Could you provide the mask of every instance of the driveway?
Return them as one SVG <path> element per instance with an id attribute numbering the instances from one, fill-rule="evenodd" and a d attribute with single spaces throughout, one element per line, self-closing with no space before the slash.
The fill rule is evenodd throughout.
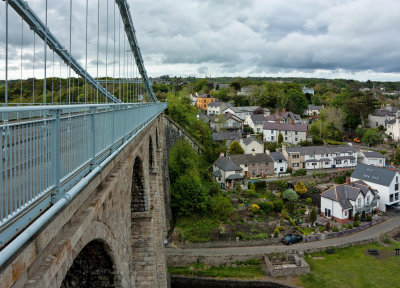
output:
<path id="1" fill-rule="evenodd" d="M 379 237 L 381 234 L 386 233 L 400 226 L 400 216 L 390 218 L 384 222 L 362 231 L 347 236 L 305 243 L 299 243 L 287 246 L 282 244 L 278 245 L 263 246 L 241 247 L 212 248 L 190 249 L 170 248 L 166 248 L 167 255 L 183 255 L 204 256 L 208 256 L 212 255 L 216 256 L 231 255 L 258 255 L 261 253 L 269 254 L 275 252 L 285 252 L 294 249 L 299 250 L 318 249 L 325 248 L 367 240 Z"/>

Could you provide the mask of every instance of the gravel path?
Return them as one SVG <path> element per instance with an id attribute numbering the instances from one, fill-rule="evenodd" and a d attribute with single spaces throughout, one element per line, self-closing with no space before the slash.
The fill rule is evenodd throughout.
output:
<path id="1" fill-rule="evenodd" d="M 318 249 L 347 244 L 376 238 L 380 235 L 388 232 L 400 226 L 400 216 L 390 218 L 382 223 L 357 233 L 342 237 L 311 242 L 305 243 L 299 243 L 287 246 L 282 244 L 277 245 L 263 246 L 241 247 L 212 248 L 190 249 L 170 248 L 166 248 L 167 255 L 183 255 L 206 256 L 213 255 L 217 256 L 222 255 L 254 255 L 262 253 L 283 252 L 294 249 L 299 250 Z"/>

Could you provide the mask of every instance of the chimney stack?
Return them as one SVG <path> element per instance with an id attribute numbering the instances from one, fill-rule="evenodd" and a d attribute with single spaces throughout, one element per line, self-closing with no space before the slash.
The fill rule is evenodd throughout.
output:
<path id="1" fill-rule="evenodd" d="M 267 155 L 270 155 L 270 150 L 268 149 L 266 149 L 265 152 Z"/>
<path id="2" fill-rule="evenodd" d="M 277 108 L 276 111 L 276 115 L 279 115 L 279 108 Z"/>
<path id="3" fill-rule="evenodd" d="M 256 156 L 256 153 L 254 147 L 252 150 L 252 156 Z"/>
<path id="4" fill-rule="evenodd" d="M 224 152 L 220 152 L 220 157 L 224 157 Z"/>
<path id="5" fill-rule="evenodd" d="M 346 184 L 350 184 L 350 177 L 348 176 L 346 176 Z"/>
<path id="6" fill-rule="evenodd" d="M 277 123 L 279 126 L 280 122 L 280 119 L 278 115 L 277 119 Z"/>
<path id="7" fill-rule="evenodd" d="M 294 123 L 294 119 L 291 119 L 291 124 L 293 127 Z"/>

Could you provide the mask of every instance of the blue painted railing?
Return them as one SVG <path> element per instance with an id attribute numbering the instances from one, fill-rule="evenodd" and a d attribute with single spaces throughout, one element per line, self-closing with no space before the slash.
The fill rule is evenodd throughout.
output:
<path id="1" fill-rule="evenodd" d="M 136 133 L 167 108 L 167 103 L 150 103 L 56 106 L 4 107 L 0 108 L 1 121 L 0 126 L 2 148 L 0 153 L 0 248 L 3 246 L 45 210 L 65 195 L 69 190 Z"/>

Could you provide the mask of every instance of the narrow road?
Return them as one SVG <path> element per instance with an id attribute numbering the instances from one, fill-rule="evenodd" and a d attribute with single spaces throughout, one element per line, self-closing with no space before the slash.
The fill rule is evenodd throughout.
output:
<path id="1" fill-rule="evenodd" d="M 299 243 L 287 246 L 282 244 L 277 245 L 263 246 L 241 247 L 211 248 L 186 249 L 174 248 L 166 248 L 167 255 L 183 255 L 204 256 L 208 256 L 215 255 L 213 256 L 234 255 L 253 255 L 266 254 L 276 252 L 285 252 L 292 249 L 301 250 L 316 249 L 325 248 L 342 245 L 375 238 L 396 228 L 396 227 L 400 227 L 400 217 L 396 216 L 389 219 L 382 223 L 357 233 L 342 237 L 311 242 L 305 243 Z"/>

